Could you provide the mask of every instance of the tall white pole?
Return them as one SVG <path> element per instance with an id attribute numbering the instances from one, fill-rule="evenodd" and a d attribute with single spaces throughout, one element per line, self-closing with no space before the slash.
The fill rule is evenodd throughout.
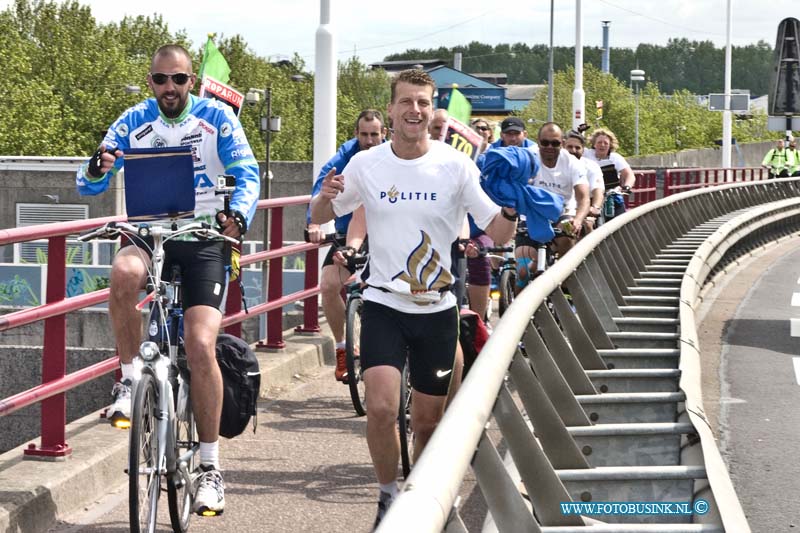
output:
<path id="1" fill-rule="evenodd" d="M 582 23 L 581 0 L 576 0 L 576 31 L 575 54 L 575 87 L 573 92 L 572 105 L 573 110 L 572 121 L 572 128 L 575 129 L 581 124 L 585 122 L 585 93 L 583 89 L 583 62 L 582 39 Z"/>
<path id="2" fill-rule="evenodd" d="M 313 161 L 313 171 L 310 177 L 313 182 L 323 166 L 336 151 L 337 75 L 337 68 L 335 38 L 331 21 L 330 10 L 330 0 L 320 0 L 320 24 L 315 35 L 315 71 L 314 104 Z M 334 225 L 332 221 L 323 226 L 323 232 L 328 233 L 334 232 Z M 319 267 L 321 268 L 327 253 L 325 248 L 319 255 Z"/>
<path id="3" fill-rule="evenodd" d="M 553 53 L 554 55 L 553 47 L 554 25 L 554 0 L 551 0 L 550 5 L 550 12 L 549 57 L 548 84 L 548 122 L 552 122 L 554 119 L 554 113 L 553 109 L 554 103 L 554 60 Z"/>
<path id="4" fill-rule="evenodd" d="M 336 126 L 336 119 L 337 69 L 335 40 L 332 26 L 330 20 L 330 0 L 320 0 L 320 24 L 315 35 L 315 76 L 314 99 L 313 167 L 312 183 L 322 167 L 335 152 Z"/>
<path id="5" fill-rule="evenodd" d="M 731 54 L 732 14 L 731 0 L 727 0 L 727 17 L 726 40 L 725 65 L 724 94 L 723 128 L 722 151 L 722 168 L 731 168 L 731 149 L 732 127 L 732 114 L 730 110 L 731 90 L 731 65 L 732 61 Z M 733 177 L 728 174 L 726 181 Z"/>

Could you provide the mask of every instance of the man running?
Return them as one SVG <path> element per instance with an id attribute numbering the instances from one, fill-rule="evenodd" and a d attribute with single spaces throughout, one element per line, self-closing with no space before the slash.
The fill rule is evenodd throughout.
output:
<path id="1" fill-rule="evenodd" d="M 435 81 L 422 70 L 406 70 L 393 80 L 388 114 L 394 127 L 391 141 L 354 157 L 340 176 L 330 171 L 311 206 L 312 222 L 320 223 L 364 205 L 370 237 L 370 259 L 360 278 L 366 283 L 362 321 L 361 353 L 367 401 L 367 440 L 380 489 L 376 526 L 399 491 L 396 480 L 400 443 L 396 429 L 401 373 L 408 357 L 413 394 L 411 418 L 415 434 L 414 459 L 419 456 L 442 416 L 454 362 L 458 332 L 459 313 L 451 288 L 450 251 L 452 242 L 457 238 L 467 211 L 473 215 L 478 226 L 499 243 L 511 239 L 516 225 L 516 211 L 496 206 L 481 189 L 478 169 L 465 155 L 443 143 L 431 142 L 427 129 L 432 116 Z"/>

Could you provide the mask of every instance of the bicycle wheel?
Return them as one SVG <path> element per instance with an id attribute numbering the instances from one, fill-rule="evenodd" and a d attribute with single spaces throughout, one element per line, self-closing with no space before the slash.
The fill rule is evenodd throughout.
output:
<path id="1" fill-rule="evenodd" d="M 364 416 L 366 411 L 365 386 L 363 382 L 360 355 L 361 313 L 363 302 L 360 297 L 350 297 L 347 302 L 346 319 L 346 359 L 348 375 L 348 384 L 352 402 L 357 415 Z"/>
<path id="2" fill-rule="evenodd" d="M 400 402 L 398 416 L 398 423 L 400 442 L 400 447 L 403 478 L 407 479 L 410 473 L 411 467 L 411 456 L 409 452 L 409 444 L 412 440 L 412 432 L 410 420 L 411 394 L 411 390 L 409 382 L 409 375 L 408 364 L 406 364 L 401 375 L 400 392 Z"/>
<path id="3" fill-rule="evenodd" d="M 499 305 L 499 315 L 502 316 L 510 305 L 514 298 L 514 294 L 516 282 L 516 272 L 512 269 L 506 269 L 501 274 L 499 285 L 500 290 Z"/>
<path id="4" fill-rule="evenodd" d="M 132 407 L 128 473 L 129 477 L 129 516 L 130 528 L 133 533 L 154 532 L 156 528 L 157 504 L 160 493 L 161 476 L 158 471 L 159 462 L 157 449 L 157 420 L 156 415 L 158 408 L 156 384 L 152 375 L 145 372 L 135 387 L 135 394 Z"/>
<path id="5" fill-rule="evenodd" d="M 189 475 L 188 480 L 176 465 L 176 472 L 167 475 L 167 492 L 171 524 L 175 533 L 184 533 L 188 530 L 194 496 L 193 490 L 195 475 L 195 470 L 198 466 L 197 453 L 199 446 L 194 417 L 189 403 L 185 408 L 184 415 L 176 410 L 175 439 L 175 452 L 178 463 L 182 456 L 189 454 L 186 464 L 186 469 Z"/>

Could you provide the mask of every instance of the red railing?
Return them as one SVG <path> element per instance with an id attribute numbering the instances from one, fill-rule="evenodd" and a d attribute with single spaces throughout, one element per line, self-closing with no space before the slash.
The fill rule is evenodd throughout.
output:
<path id="1" fill-rule="evenodd" d="M 733 168 L 729 169 L 715 168 L 668 169 L 665 173 L 664 186 L 664 196 L 698 188 L 733 182 L 745 182 L 763 180 L 769 177 L 768 170 L 762 167 L 748 167 L 746 168 Z"/>
<path id="2" fill-rule="evenodd" d="M 112 221 L 126 220 L 124 217 L 107 217 L 74 222 L 64 222 L 4 230 L 0 230 L 0 246 L 39 239 L 48 239 L 47 291 L 45 304 L 0 316 L 0 332 L 42 320 L 45 320 L 42 367 L 42 384 L 4 399 L 0 399 L 0 417 L 41 401 L 41 446 L 32 445 L 24 451 L 27 457 L 57 457 L 69 455 L 71 450 L 65 439 L 66 411 L 66 392 L 82 384 L 118 369 L 118 358 L 114 357 L 66 375 L 66 313 L 108 301 L 109 289 L 104 289 L 74 297 L 66 298 L 66 236 L 90 230 Z M 258 201 L 258 209 L 270 210 L 272 217 L 269 250 L 241 257 L 242 266 L 269 260 L 269 276 L 266 302 L 252 307 L 247 314 L 241 310 L 241 295 L 237 281 L 230 284 L 223 326 L 227 332 L 241 336 L 241 322 L 267 312 L 267 337 L 263 345 L 269 348 L 282 348 L 284 344 L 282 336 L 282 306 L 297 301 L 304 300 L 304 324 L 296 329 L 303 331 L 319 331 L 317 296 L 319 292 L 318 281 L 318 246 L 314 244 L 283 246 L 283 207 L 309 204 L 310 195 Z M 300 252 L 306 252 L 304 290 L 282 296 L 282 257 Z"/>
<path id="3" fill-rule="evenodd" d="M 657 189 L 656 172 L 653 170 L 634 171 L 636 179 L 635 183 L 630 195 L 626 199 L 626 204 L 629 209 L 645 203 L 655 200 L 657 196 Z"/>

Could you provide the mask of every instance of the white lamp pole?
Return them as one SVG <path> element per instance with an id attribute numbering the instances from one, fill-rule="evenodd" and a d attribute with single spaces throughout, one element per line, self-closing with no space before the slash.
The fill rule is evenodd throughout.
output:
<path id="1" fill-rule="evenodd" d="M 551 0 L 550 5 L 550 20 L 549 59 L 548 82 L 548 121 L 552 123 L 554 115 L 553 109 L 554 103 L 554 67 L 553 46 L 554 24 L 554 0 Z"/>
<path id="2" fill-rule="evenodd" d="M 645 72 L 640 69 L 635 69 L 630 71 L 630 79 L 632 83 L 635 83 L 635 146 L 634 155 L 639 156 L 639 82 L 643 82 L 645 79 Z"/>
<path id="3" fill-rule="evenodd" d="M 312 183 L 321 168 L 335 152 L 336 126 L 336 120 L 337 64 L 335 54 L 335 38 L 331 22 L 330 0 L 320 0 L 320 24 L 316 32 L 315 41 L 314 127 L 313 148 L 313 164 Z"/>
<path id="4" fill-rule="evenodd" d="M 732 127 L 732 113 L 730 109 L 731 93 L 731 44 L 732 22 L 732 13 L 731 0 L 727 0 L 727 17 L 726 40 L 725 65 L 724 90 L 724 105 L 722 131 L 722 167 L 727 169 L 731 167 L 731 149 Z M 726 182 L 732 178 L 729 173 L 726 173 Z"/>
<path id="5" fill-rule="evenodd" d="M 573 103 L 572 128 L 575 129 L 581 124 L 585 122 L 585 93 L 583 89 L 583 62 L 582 39 L 582 23 L 581 0 L 576 0 L 576 32 L 575 55 L 575 87 L 573 93 Z"/>

